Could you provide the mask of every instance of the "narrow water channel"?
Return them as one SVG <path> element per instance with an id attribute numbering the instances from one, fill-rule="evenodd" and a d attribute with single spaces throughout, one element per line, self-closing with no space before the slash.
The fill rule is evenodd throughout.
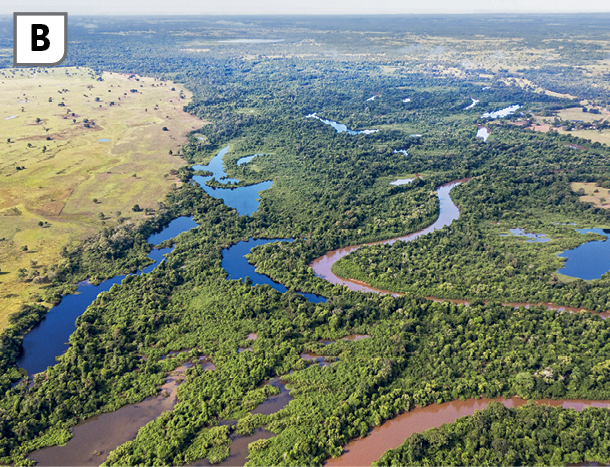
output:
<path id="1" fill-rule="evenodd" d="M 450 224 L 459 217 L 459 210 L 450 197 L 450 190 L 466 180 L 457 180 L 441 186 L 436 189 L 439 200 L 439 216 L 433 224 L 423 230 L 404 236 L 382 241 L 368 243 L 346 247 L 326 252 L 324 255 L 314 260 L 310 265 L 317 276 L 334 284 L 344 285 L 353 291 L 385 293 L 391 293 L 391 292 L 375 288 L 356 280 L 341 278 L 333 273 L 331 269 L 333 264 L 342 258 L 362 247 L 379 244 L 392 244 L 397 241 L 409 242 Z"/>

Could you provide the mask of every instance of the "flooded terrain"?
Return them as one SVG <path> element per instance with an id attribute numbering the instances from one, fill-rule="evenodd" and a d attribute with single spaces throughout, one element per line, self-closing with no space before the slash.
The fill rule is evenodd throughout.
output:
<path id="1" fill-rule="evenodd" d="M 165 382 L 159 389 L 159 395 L 148 398 L 139 403 L 125 406 L 114 412 L 106 413 L 89 419 L 79 424 L 73 428 L 73 436 L 65 446 L 55 446 L 42 449 L 31 454 L 29 458 L 41 466 L 97 466 L 104 462 L 111 451 L 128 441 L 135 439 L 139 429 L 168 410 L 172 410 L 177 401 L 176 396 L 178 387 L 184 377 L 187 366 L 183 365 L 170 373 Z"/>

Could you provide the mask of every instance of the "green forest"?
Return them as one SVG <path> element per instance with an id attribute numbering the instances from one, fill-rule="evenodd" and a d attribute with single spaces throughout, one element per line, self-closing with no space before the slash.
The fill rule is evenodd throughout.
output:
<path id="1" fill-rule="evenodd" d="M 610 188 L 610 147 L 557 131 L 537 132 L 515 123 L 579 106 L 579 100 L 506 83 L 509 71 L 470 68 L 463 77 L 438 72 L 436 58 L 400 31 L 405 24 L 391 20 L 306 21 L 298 27 L 281 19 L 260 19 L 270 37 L 284 33 L 285 43 L 217 45 L 218 38 L 254 34 L 250 28 L 192 20 L 151 23 L 115 18 L 100 22 L 99 31 L 74 30 L 84 46 L 72 49 L 65 65 L 139 74 L 183 83 L 195 96 L 183 109 L 203 119 L 176 156 L 184 159 L 178 176 L 184 183 L 156 206 L 140 206 L 150 214 L 141 222 L 110 225 L 81 244 L 64 250 L 42 295 L 11 317 L 11 325 L 0 337 L 0 464 L 34 465 L 28 455 L 42 447 L 66 444 L 78 422 L 154 396 L 170 371 L 189 361 L 174 408 L 140 428 L 136 438 L 113 449 L 103 465 L 188 465 L 203 458 L 214 464 L 228 458 L 233 435 L 247 436 L 262 426 L 275 436 L 250 444 L 247 465 L 319 465 L 341 454 L 348 441 L 367 436 L 372 428 L 415 408 L 459 399 L 503 397 L 610 400 L 610 324 L 595 312 L 610 311 L 610 275 L 589 282 L 556 274 L 562 263 L 557 254 L 602 236 L 577 234 L 576 228 L 610 228 L 610 211 L 582 201 L 569 183 L 594 182 L 603 190 Z M 388 452 L 374 465 L 558 465 L 585 461 L 610 462 L 605 426 L 610 422 L 608 409 L 571 410 L 530 404 L 515 410 L 492 404 L 487 410 L 407 439 L 401 447 Z M 41 303 L 58 303 L 84 279 L 96 284 L 117 275 L 137 272 L 151 263 L 148 237 L 181 216 L 192 216 L 199 226 L 159 245 L 176 247 L 151 273 L 130 276 L 99 295 L 78 319 L 67 350 L 43 373 L 27 376 L 17 367 L 24 337 L 50 310 Z M 561 64 L 535 62 L 517 74 L 545 87 L 608 106 L 609 90 L 592 74 L 578 90 L 566 78 L 585 66 L 581 46 L 591 51 L 590 60 L 604 59 L 594 46 L 604 25 L 594 18 L 574 18 L 574 25 L 587 24 L 589 42 L 576 38 L 561 51 Z M 353 292 L 316 276 L 309 263 L 331 249 L 407 235 L 431 225 L 440 214 L 436 187 L 457 179 L 470 179 L 450 191 L 461 215 L 452 224 L 409 243 L 363 247 L 334 264 L 334 272 L 402 295 Z M 558 32 L 541 20 L 539 28 L 518 21 L 499 29 L 474 17 L 462 27 L 443 17 L 413 26 L 413 34 L 431 33 L 450 41 L 459 56 L 443 66 L 459 66 L 469 49 L 463 43 L 479 34 L 524 38 L 519 44 L 506 43 L 506 54 L 539 45 Z M 226 145 L 225 171 L 242 186 L 273 180 L 273 187 L 260 193 L 259 210 L 245 217 L 192 183 L 193 165 L 206 164 Z M 250 238 L 295 240 L 257 246 L 246 258 L 258 271 L 287 287 L 285 294 L 247 280 L 230 280 L 222 264 L 223 250 Z M 268 381 L 280 376 L 294 399 L 275 414 L 252 414 L 253 409 L 280 391 Z M 356 129 L 379 129 L 372 134 L 341 133 L 308 115 L 313 113 Z M 593 312 L 577 313 L 510 305 L 523 302 L 583 307 Z M 550 242 L 536 244 L 508 234 L 514 227 L 548 236 Z M 483 113 L 521 104 L 520 110 L 503 119 L 482 118 Z M 492 129 L 487 143 L 475 137 L 478 123 Z M 324 357 L 328 366 L 314 365 L 301 356 L 304 352 Z M 314 292 L 328 300 L 314 304 L 297 292 Z M 393 186 L 390 181 L 421 175 L 408 185 Z M 369 59 L 352 55 L 366 46 L 372 49 Z M 372 337 L 352 342 L 342 337 L 364 333 Z M 214 371 L 197 364 L 202 356 L 214 363 Z M 478 54 L 493 54 L 492 45 L 479 44 Z M 237 166 L 238 158 L 260 153 L 249 163 Z M 467 299 L 469 305 L 425 299 Z M 413 51 L 396 55 L 397 42 Z M 382 28 L 389 34 L 384 39 L 369 31 Z M 152 28 L 156 34 L 126 34 Z M 187 52 L 196 48 L 211 48 L 209 53 Z M 308 39 L 325 43 L 321 52 Z"/>

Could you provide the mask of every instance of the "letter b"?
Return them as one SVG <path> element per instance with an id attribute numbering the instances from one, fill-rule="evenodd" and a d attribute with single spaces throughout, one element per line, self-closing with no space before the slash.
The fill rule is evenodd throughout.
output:
<path id="1" fill-rule="evenodd" d="M 44 51 L 50 48 L 50 42 L 47 37 L 49 33 L 49 29 L 47 25 L 43 24 L 32 24 L 31 28 L 32 34 L 32 51 Z M 43 41 L 43 45 L 38 45 L 39 41 Z M 38 32 L 42 29 L 42 33 Z"/>

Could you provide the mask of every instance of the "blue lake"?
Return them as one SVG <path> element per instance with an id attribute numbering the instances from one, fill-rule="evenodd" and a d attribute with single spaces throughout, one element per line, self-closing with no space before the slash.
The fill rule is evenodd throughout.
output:
<path id="1" fill-rule="evenodd" d="M 380 130 L 374 129 L 356 130 L 352 130 L 348 128 L 345 124 L 341 124 L 330 120 L 323 119 L 317 116 L 315 112 L 314 114 L 307 115 L 306 118 L 313 118 L 317 119 L 323 123 L 331 126 L 339 133 L 346 132 L 351 135 L 362 134 L 369 134 L 378 132 Z"/>
<path id="2" fill-rule="evenodd" d="M 245 257 L 253 248 L 257 246 L 275 242 L 292 242 L 292 239 L 251 239 L 246 242 L 242 241 L 222 251 L 222 266 L 227 272 L 230 280 L 240 280 L 245 281 L 246 276 L 250 278 L 253 285 L 266 284 L 281 293 L 285 293 L 289 290 L 283 285 L 274 281 L 267 276 L 256 272 L 255 267 L 247 261 Z M 315 303 L 325 302 L 326 298 L 315 294 L 298 292 L 309 301 Z"/>
<path id="3" fill-rule="evenodd" d="M 252 185 L 240 187 L 215 188 L 207 186 L 206 183 L 214 178 L 218 182 L 223 184 L 240 183 L 237 179 L 228 178 L 225 171 L 223 158 L 230 148 L 227 146 L 220 151 L 210 162 L 207 166 L 195 165 L 192 169 L 212 172 L 213 176 L 205 176 L 197 175 L 193 176 L 193 180 L 198 183 L 205 192 L 211 196 L 218 199 L 222 199 L 226 205 L 237 210 L 238 214 L 248 216 L 257 211 L 260 203 L 258 193 L 268 189 L 273 185 L 273 181 L 267 181 Z"/>
<path id="4" fill-rule="evenodd" d="M 18 367 L 24 368 L 30 376 L 45 370 L 56 363 L 55 357 L 64 353 L 69 347 L 68 341 L 70 336 L 76 329 L 75 321 L 97 297 L 102 292 L 107 292 L 114 284 L 120 284 L 127 275 L 119 275 L 105 281 L 96 286 L 88 282 L 82 282 L 77 285 L 77 293 L 63 297 L 60 304 L 52 308 L 42 321 L 23 337 L 23 352 L 17 363 Z M 148 242 L 155 245 L 174 237 L 199 225 L 190 217 L 179 217 L 170 222 L 161 232 L 150 236 Z M 139 275 L 149 273 L 163 261 L 165 255 L 172 251 L 173 247 L 161 249 L 153 249 L 147 256 L 155 262 L 135 274 Z"/>
<path id="5" fill-rule="evenodd" d="M 610 237 L 610 229 L 594 228 L 596 229 L 576 229 L 580 234 L 593 233 L 604 235 L 607 239 L 603 241 L 600 240 L 588 242 L 572 250 L 563 251 L 559 256 L 567 259 L 563 268 L 558 270 L 559 273 L 572 277 L 576 277 L 585 280 L 592 280 L 601 278 L 602 275 L 610 271 L 610 241 L 606 240 Z"/>

